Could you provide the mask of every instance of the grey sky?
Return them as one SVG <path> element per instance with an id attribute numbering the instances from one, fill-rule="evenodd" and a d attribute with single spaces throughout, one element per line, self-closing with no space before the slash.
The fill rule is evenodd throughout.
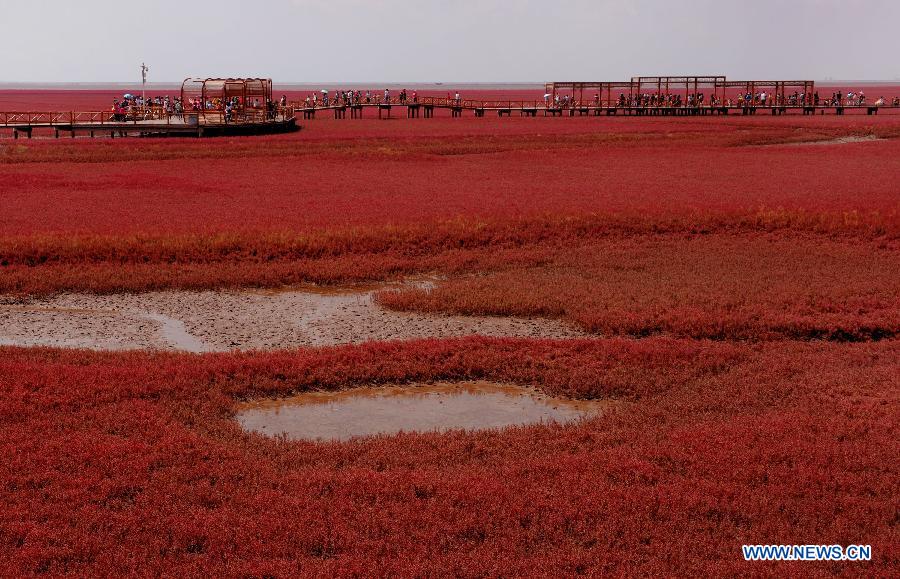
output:
<path id="1" fill-rule="evenodd" d="M 138 66 L 143 59 L 151 67 L 150 80 L 159 82 L 178 81 L 188 76 L 270 76 L 277 82 L 464 82 L 500 82 L 566 80 L 619 80 L 635 75 L 724 74 L 732 78 L 783 78 L 900 80 L 900 0 L 241 0 L 0 0 L 3 33 L 0 37 L 0 82 L 119 82 L 139 79 Z"/>

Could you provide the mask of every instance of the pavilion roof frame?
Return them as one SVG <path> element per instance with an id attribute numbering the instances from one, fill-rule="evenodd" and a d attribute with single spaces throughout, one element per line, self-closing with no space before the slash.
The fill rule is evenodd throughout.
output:
<path id="1" fill-rule="evenodd" d="M 724 83 L 724 89 L 731 88 L 740 88 L 754 96 L 758 93 L 758 89 L 773 89 L 772 94 L 776 101 L 780 98 L 781 102 L 784 103 L 787 97 L 787 89 L 790 88 L 800 89 L 801 95 L 804 99 L 806 105 L 813 99 L 813 94 L 815 90 L 815 82 L 811 80 L 750 80 L 748 81 L 728 81 Z"/>
<path id="2" fill-rule="evenodd" d="M 272 80 L 267 78 L 188 78 L 183 81 L 181 91 L 181 98 L 183 103 L 187 103 L 190 97 L 199 97 L 202 103 L 206 103 L 213 99 L 218 99 L 223 102 L 238 96 L 238 111 L 250 108 L 263 109 L 272 101 Z"/>
<path id="3" fill-rule="evenodd" d="M 726 75 L 708 75 L 704 76 L 640 76 L 632 77 L 630 81 L 643 84 L 654 84 L 665 83 L 678 85 L 687 83 L 694 84 L 717 84 L 722 82 L 726 82 Z"/>
<path id="4" fill-rule="evenodd" d="M 809 100 L 815 89 L 815 82 L 810 80 L 751 80 L 729 81 L 725 75 L 707 75 L 705 76 L 635 76 L 629 81 L 559 81 L 545 83 L 545 92 L 555 100 L 560 93 L 570 94 L 574 101 L 584 103 L 584 91 L 596 91 L 594 97 L 607 106 L 612 106 L 614 92 L 632 97 L 643 93 L 643 89 L 656 89 L 656 94 L 672 94 L 676 92 L 681 93 L 683 87 L 686 102 L 688 95 L 700 93 L 700 89 L 709 89 L 719 102 L 724 102 L 728 88 L 740 88 L 755 95 L 758 88 L 772 88 L 774 95 L 781 97 L 782 101 L 787 97 L 787 88 L 798 88 Z"/>

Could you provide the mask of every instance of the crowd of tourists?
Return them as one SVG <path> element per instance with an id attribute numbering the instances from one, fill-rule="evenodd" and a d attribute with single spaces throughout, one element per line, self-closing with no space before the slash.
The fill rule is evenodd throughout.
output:
<path id="1" fill-rule="evenodd" d="M 172 98 L 168 96 L 158 96 L 145 99 L 140 95 L 125 94 L 122 99 L 114 98 L 112 107 L 113 119 L 117 121 L 136 120 L 147 120 L 161 117 L 165 115 L 171 116 L 183 114 L 184 109 L 183 103 L 179 97 Z"/>
<path id="2" fill-rule="evenodd" d="M 700 92 L 686 93 L 662 93 L 620 94 L 611 100 L 603 99 L 601 94 L 595 93 L 590 101 L 577 100 L 574 96 L 563 94 L 544 94 L 544 104 L 546 108 L 564 109 L 582 107 L 653 108 L 739 107 L 778 107 L 823 106 L 835 107 L 852 106 L 867 106 L 865 91 L 836 92 L 822 99 L 818 91 L 811 92 L 773 93 L 763 90 L 754 92 L 749 91 L 730 96 Z M 336 90 L 332 93 L 326 90 L 308 94 L 302 104 L 306 108 L 320 108 L 380 104 L 418 104 L 420 99 L 417 91 L 400 90 L 395 96 L 388 88 L 381 92 L 366 90 Z M 459 91 L 455 93 L 447 92 L 446 105 L 461 106 L 462 100 Z M 872 106 L 887 106 L 888 102 L 883 96 L 874 102 Z M 892 97 L 890 106 L 900 106 L 900 97 Z"/>
<path id="3" fill-rule="evenodd" d="M 821 99 L 819 92 L 770 93 L 763 91 L 741 93 L 731 98 L 702 92 L 682 94 L 664 93 L 620 94 L 610 102 L 604 100 L 598 92 L 590 102 L 580 101 L 569 95 L 557 94 L 544 94 L 544 103 L 547 108 L 601 107 L 636 108 L 754 107 L 817 106 L 837 107 L 852 106 L 867 106 L 867 98 L 864 91 L 836 91 Z M 114 120 L 145 120 L 179 116 L 187 112 L 218 111 L 228 123 L 240 116 L 265 114 L 267 118 L 275 118 L 278 108 L 288 106 L 287 96 L 283 96 L 277 101 L 255 97 L 244 102 L 241 97 L 221 98 L 188 98 L 183 102 L 180 97 L 156 96 L 144 99 L 141 95 L 125 94 L 122 99 L 114 98 L 112 110 Z M 336 90 L 332 93 L 326 90 L 309 94 L 303 103 L 306 108 L 353 106 L 367 104 L 396 104 L 403 105 L 419 103 L 418 91 L 402 89 L 394 96 L 389 88 L 379 92 L 356 90 Z M 447 93 L 446 104 L 460 106 L 463 100 L 458 92 Z M 889 105 L 887 98 L 880 97 L 871 104 L 876 107 Z M 890 99 L 890 106 L 900 107 L 900 95 Z"/>
<path id="4" fill-rule="evenodd" d="M 389 89 L 384 89 L 383 93 L 366 90 L 335 90 L 332 95 L 328 90 L 322 90 L 318 93 L 311 93 L 304 99 L 305 108 L 331 107 L 336 106 L 354 106 L 366 104 L 415 104 L 419 102 L 419 97 L 417 91 L 400 90 L 395 97 Z"/>
<path id="5" fill-rule="evenodd" d="M 287 107 L 287 97 L 283 95 L 278 102 L 267 99 L 263 100 L 256 98 L 243 100 L 241 97 L 235 96 L 228 98 L 189 98 L 184 101 L 179 97 L 161 96 L 145 98 L 140 95 L 125 94 L 122 99 L 114 98 L 112 108 L 113 120 L 119 121 L 163 119 L 182 116 L 185 112 L 216 112 L 222 114 L 226 122 L 231 122 L 239 113 L 256 115 L 265 114 L 267 118 L 274 118 L 278 107 Z"/>
<path id="6" fill-rule="evenodd" d="M 715 94 L 707 95 L 702 92 L 683 94 L 659 93 L 625 94 L 621 92 L 613 102 L 604 102 L 600 94 L 595 93 L 592 100 L 588 102 L 580 101 L 569 95 L 553 94 L 544 94 L 545 107 L 552 108 L 596 107 L 609 106 L 620 108 L 669 108 L 692 107 L 764 107 L 827 106 L 832 107 L 855 106 L 866 106 L 867 102 L 864 90 L 858 92 L 849 91 L 845 94 L 840 91 L 836 91 L 826 98 L 820 98 L 819 92 L 770 93 L 763 91 L 740 93 L 733 97 L 721 97 Z M 888 101 L 881 97 L 872 104 L 876 106 L 886 106 Z M 900 106 L 900 97 L 892 97 L 891 106 Z"/>
<path id="7" fill-rule="evenodd" d="M 312 93 L 306 96 L 302 105 L 306 108 L 320 108 L 365 105 L 384 104 L 397 104 L 401 105 L 420 104 L 419 96 L 416 90 L 401 89 L 395 95 L 391 90 L 386 88 L 382 92 L 366 90 L 335 90 L 332 95 L 328 90 L 322 90 L 318 93 Z M 460 106 L 462 102 L 461 94 L 457 90 L 455 93 L 447 92 L 446 104 Z"/>

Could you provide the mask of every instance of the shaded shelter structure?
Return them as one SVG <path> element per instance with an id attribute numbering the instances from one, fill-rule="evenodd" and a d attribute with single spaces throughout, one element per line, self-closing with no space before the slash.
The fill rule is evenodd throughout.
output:
<path id="1" fill-rule="evenodd" d="M 641 95 L 647 93 L 659 95 L 674 95 L 683 96 L 683 102 L 687 102 L 690 95 L 704 94 L 720 101 L 724 100 L 726 78 L 723 74 L 718 76 L 658 76 L 648 77 L 642 76 L 632 77 L 633 95 Z M 705 102 L 710 103 L 709 98 Z"/>
<path id="2" fill-rule="evenodd" d="M 665 97 L 677 97 L 677 107 L 693 106 L 716 107 L 721 108 L 727 100 L 736 101 L 738 95 L 744 97 L 748 92 L 754 100 L 761 91 L 772 97 L 766 101 L 766 106 L 798 106 L 811 105 L 815 89 L 814 80 L 752 80 L 730 81 L 723 75 L 704 76 L 636 76 L 627 81 L 600 82 L 558 81 L 545 84 L 545 91 L 555 102 L 558 96 L 569 96 L 569 106 L 618 107 L 631 107 L 648 108 L 672 106 L 673 98 L 653 99 L 647 104 L 646 96 Z M 761 104 L 752 99 L 746 106 L 756 106 Z M 703 101 L 698 103 L 697 95 L 703 95 Z M 797 102 L 789 102 L 795 93 Z"/>
<path id="3" fill-rule="evenodd" d="M 749 81 L 727 81 L 723 84 L 725 90 L 731 89 L 743 94 L 750 94 L 752 100 L 761 92 L 766 92 L 772 99 L 767 101 L 767 106 L 786 106 L 793 92 L 798 93 L 798 102 L 793 103 L 792 106 L 814 105 L 813 98 L 815 90 L 815 82 L 808 80 L 753 80 Z M 760 104 L 751 100 L 750 105 Z"/>
<path id="4" fill-rule="evenodd" d="M 620 94 L 632 95 L 634 90 L 634 82 L 595 82 L 564 81 L 545 84 L 545 92 L 555 101 L 558 96 L 568 95 L 574 102 L 585 103 L 592 100 L 599 106 L 614 106 Z M 584 98 L 587 91 L 587 100 Z M 598 100 L 594 100 L 594 94 Z"/>
<path id="5" fill-rule="evenodd" d="M 557 96 L 569 96 L 573 102 L 583 105 L 590 105 L 604 107 L 618 107 L 622 96 L 630 103 L 639 96 L 649 94 L 660 95 L 676 95 L 682 98 L 682 102 L 687 103 L 689 95 L 702 93 L 718 100 L 724 99 L 726 76 L 633 76 L 630 81 L 577 82 L 569 81 L 546 83 L 545 90 L 555 102 Z"/>
<path id="6" fill-rule="evenodd" d="M 274 105 L 272 97 L 272 80 L 260 78 L 189 78 L 184 80 L 181 90 L 181 100 L 185 114 L 198 113 L 200 122 L 261 122 L 274 119 Z"/>

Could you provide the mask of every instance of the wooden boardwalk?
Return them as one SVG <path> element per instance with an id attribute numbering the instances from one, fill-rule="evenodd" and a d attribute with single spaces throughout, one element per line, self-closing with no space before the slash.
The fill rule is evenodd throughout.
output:
<path id="1" fill-rule="evenodd" d="M 79 133 L 94 136 L 122 137 L 129 136 L 190 136 L 194 137 L 283 133 L 299 130 L 293 110 L 286 109 L 270 115 L 264 114 L 226 120 L 220 112 L 171 114 L 155 115 L 149 119 L 139 115 L 129 115 L 124 119 L 110 111 L 95 112 L 0 112 L 0 128 L 10 129 L 15 140 L 24 135 L 31 139 L 35 130 L 51 131 L 57 138 L 62 134 L 73 138 Z"/>
<path id="2" fill-rule="evenodd" d="M 298 130 L 297 118 L 312 119 L 318 114 L 331 114 L 335 119 L 364 118 L 364 112 L 381 119 L 391 118 L 396 109 L 406 118 L 433 118 L 436 110 L 449 111 L 451 117 L 462 117 L 464 113 L 470 113 L 475 117 L 483 117 L 490 113 L 500 117 L 517 115 L 527 117 L 548 116 L 556 117 L 597 116 L 658 117 L 684 117 L 763 114 L 776 115 L 796 114 L 809 116 L 829 114 L 842 115 L 849 111 L 858 114 L 900 113 L 899 106 L 854 105 L 718 106 L 613 106 L 601 104 L 573 102 L 566 106 L 555 106 L 542 101 L 504 100 L 461 100 L 431 97 L 422 97 L 416 101 L 378 100 L 363 103 L 308 106 L 304 104 L 280 108 L 276 113 L 226 121 L 220 112 L 174 114 L 162 115 L 158 118 L 128 118 L 124 120 L 110 111 L 100 112 L 0 112 L 0 129 L 9 129 L 17 140 L 22 134 L 30 139 L 35 131 L 49 131 L 58 139 L 62 134 L 74 138 L 77 134 L 114 137 L 135 136 L 189 136 L 194 137 L 283 133 Z"/>
<path id="3" fill-rule="evenodd" d="M 421 97 L 415 101 L 402 101 L 393 98 L 388 101 L 379 98 L 359 103 L 307 106 L 304 102 L 292 103 L 295 113 L 305 119 L 315 118 L 317 113 L 333 115 L 335 119 L 354 118 L 363 118 L 363 111 L 368 110 L 379 118 L 391 118 L 394 110 L 399 109 L 405 118 L 433 118 L 435 110 L 450 111 L 451 117 L 460 117 L 465 113 L 471 113 L 476 117 L 483 117 L 488 113 L 495 113 L 500 117 L 513 115 L 528 116 L 700 116 L 736 114 L 741 115 L 769 114 L 774 115 L 794 114 L 811 115 L 833 114 L 842 115 L 847 111 L 875 115 L 882 111 L 900 112 L 900 107 L 885 105 L 800 105 L 742 106 L 738 105 L 722 106 L 624 106 L 577 102 L 564 106 L 558 106 L 544 101 L 451 99 L 431 97 Z"/>

